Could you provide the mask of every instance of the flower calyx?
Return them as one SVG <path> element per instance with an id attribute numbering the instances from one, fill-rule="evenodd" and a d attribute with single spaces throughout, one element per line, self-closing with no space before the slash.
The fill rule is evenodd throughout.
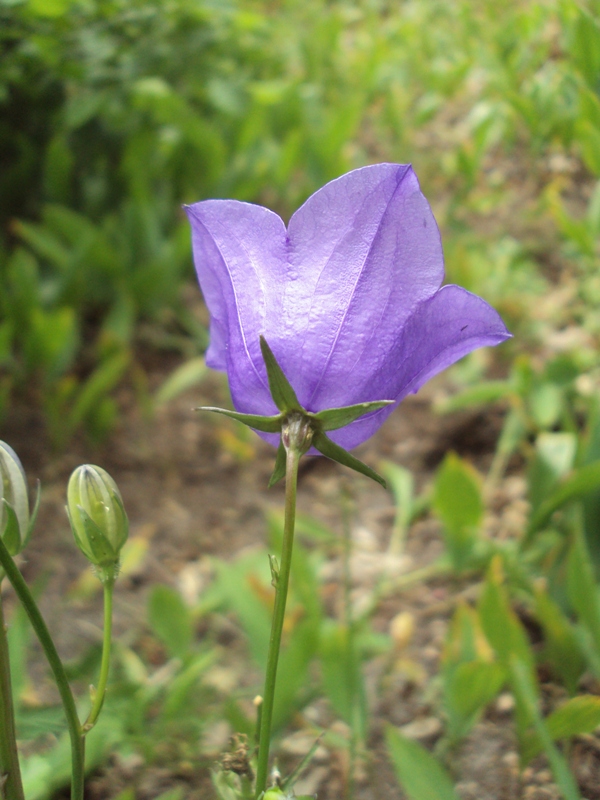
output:
<path id="1" fill-rule="evenodd" d="M 292 447 L 302 455 L 312 447 L 320 453 L 376 481 L 385 487 L 386 483 L 383 477 L 329 438 L 325 432 L 344 427 L 359 418 L 393 403 L 393 400 L 382 400 L 323 410 L 315 413 L 308 411 L 302 407 L 293 388 L 278 363 L 265 338 L 260 336 L 260 345 L 267 372 L 270 393 L 279 413 L 272 416 L 247 414 L 214 407 L 202 407 L 197 410 L 207 410 L 228 416 L 258 431 L 269 433 L 280 433 L 281 437 L 277 453 L 275 467 L 269 482 L 269 488 L 284 477 L 286 472 L 286 451 Z"/>

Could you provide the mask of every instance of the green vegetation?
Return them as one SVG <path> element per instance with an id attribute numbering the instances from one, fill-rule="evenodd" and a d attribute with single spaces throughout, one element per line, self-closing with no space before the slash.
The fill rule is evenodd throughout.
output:
<path id="1" fill-rule="evenodd" d="M 438 468 L 431 492 L 414 498 L 411 475 L 392 465 L 382 467 L 398 504 L 392 551 L 401 553 L 411 521 L 429 510 L 441 520 L 446 554 L 428 573 L 458 576 L 481 584 L 475 605 L 457 604 L 449 629 L 435 702 L 446 727 L 434 756 L 390 727 L 386 738 L 397 776 L 410 800 L 455 798 L 450 757 L 498 694 L 508 689 L 515 698 L 515 725 L 522 765 L 544 751 L 564 798 L 579 798 L 563 743 L 600 725 L 599 694 L 581 690 L 583 674 L 600 682 L 600 271 L 600 6 L 595 2 L 525 0 L 499 8 L 492 0 L 335 2 L 283 0 L 0 0 L 0 424 L 23 401 L 41 408 L 53 447 L 64 448 L 79 429 L 98 441 L 119 421 L 114 389 L 128 380 L 145 403 L 140 350 L 148 346 L 176 352 L 189 369 L 182 386 L 199 375 L 207 337 L 183 290 L 193 279 L 187 226 L 180 204 L 219 195 L 259 202 L 287 215 L 318 186 L 352 168 L 375 161 L 412 162 L 443 231 L 448 278 L 480 294 L 500 311 L 516 338 L 499 352 L 474 353 L 452 371 L 455 393 L 439 404 L 440 413 L 498 402 L 507 412 L 490 471 L 484 477 L 453 453 Z M 194 762 L 204 750 L 192 747 L 219 718 L 252 739 L 255 723 L 247 708 L 254 684 L 227 698 L 205 677 L 223 655 L 211 626 L 222 613 L 234 617 L 247 637 L 250 656 L 262 668 L 268 635 L 268 569 L 263 555 L 251 554 L 216 568 L 209 591 L 191 610 L 172 589 L 155 586 L 148 607 L 149 634 L 164 655 L 162 667 L 154 671 L 128 642 L 118 644 L 112 694 L 88 749 L 90 767 L 117 747 L 124 757 L 135 751 L 157 761 Z M 329 742 L 359 758 L 369 733 L 362 666 L 370 656 L 389 652 L 389 640 L 372 632 L 369 615 L 334 618 L 322 602 L 319 564 L 340 545 L 311 519 L 303 521 L 293 566 L 291 605 L 305 610 L 290 630 L 282 668 L 289 677 L 276 698 L 274 722 L 277 732 L 318 694 L 324 695 L 348 734 L 329 733 Z M 22 737 L 58 736 L 49 747 L 26 758 L 23 771 L 28 800 L 43 800 L 68 780 L 68 743 L 57 708 L 34 709 L 19 701 L 16 714 Z M 529 506 L 521 530 L 504 539 L 487 534 L 485 513 L 513 458 L 523 465 Z M 11 627 L 18 698 L 26 696 L 27 621 L 18 614 Z M 548 711 L 543 705 L 538 671 L 541 664 L 564 689 L 566 701 Z M 100 655 L 94 648 L 69 674 L 83 682 L 96 673 Z M 536 623 L 543 643 L 532 648 L 523 618 Z M 200 623 L 209 631 L 200 647 L 192 631 Z M 400 587 L 382 582 L 376 598 Z M 270 521 L 271 538 L 281 536 L 278 521 Z"/>

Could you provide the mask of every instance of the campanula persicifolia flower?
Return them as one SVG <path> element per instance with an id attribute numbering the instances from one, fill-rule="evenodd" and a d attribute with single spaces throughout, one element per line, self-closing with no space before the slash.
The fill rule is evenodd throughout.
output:
<path id="1" fill-rule="evenodd" d="M 258 415 L 276 414 L 259 339 L 264 336 L 304 410 L 311 412 L 385 399 L 395 401 L 330 433 L 330 439 L 345 448 L 354 448 L 373 434 L 404 396 L 418 390 L 428 379 L 478 347 L 498 344 L 510 336 L 498 313 L 481 298 L 456 285 L 441 286 L 444 276 L 442 245 L 435 219 L 410 165 L 380 164 L 355 170 L 321 187 L 293 214 L 287 227 L 279 216 L 264 207 L 234 200 L 207 200 L 188 206 L 196 270 L 210 315 L 210 343 L 206 358 L 208 366 L 227 372 L 233 403 L 238 413 Z M 276 445 L 277 434 L 260 433 Z"/>

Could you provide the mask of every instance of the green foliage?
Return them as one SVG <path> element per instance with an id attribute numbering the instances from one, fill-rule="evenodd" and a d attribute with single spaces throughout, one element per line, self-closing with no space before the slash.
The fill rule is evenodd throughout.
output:
<path id="1" fill-rule="evenodd" d="M 415 742 L 404 737 L 389 726 L 386 732 L 387 745 L 398 780 L 410 800 L 456 800 L 457 796 L 454 790 L 452 779 L 436 759 L 422 746 Z"/>
<path id="2" fill-rule="evenodd" d="M 432 502 L 434 509 L 442 520 L 446 543 L 454 568 L 460 570 L 466 565 L 472 555 L 477 538 L 477 529 L 484 511 L 479 482 L 475 471 L 453 454 L 449 454 L 438 471 L 435 479 Z"/>

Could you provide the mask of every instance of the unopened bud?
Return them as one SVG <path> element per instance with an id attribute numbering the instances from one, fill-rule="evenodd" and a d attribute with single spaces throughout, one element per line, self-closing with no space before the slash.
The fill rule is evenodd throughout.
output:
<path id="1" fill-rule="evenodd" d="M 67 511 L 77 545 L 89 561 L 96 566 L 101 580 L 114 580 L 118 571 L 120 552 L 127 539 L 129 530 L 127 516 L 125 512 L 121 495 L 115 482 L 105 470 L 96 466 L 84 465 L 77 468 L 71 476 L 68 486 L 68 500 Z"/>
<path id="2" fill-rule="evenodd" d="M 30 532 L 30 517 L 27 482 L 24 470 L 18 457 L 12 448 L 4 442 L 0 441 L 0 535 L 10 554 L 15 555 L 21 551 L 26 542 Z"/>

